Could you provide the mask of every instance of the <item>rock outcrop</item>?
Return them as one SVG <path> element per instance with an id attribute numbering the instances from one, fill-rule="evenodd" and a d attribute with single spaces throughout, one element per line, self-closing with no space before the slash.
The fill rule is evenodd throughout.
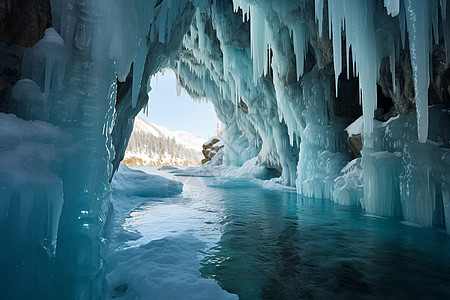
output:
<path id="1" fill-rule="evenodd" d="M 201 161 L 202 165 L 210 161 L 220 150 L 224 148 L 224 144 L 219 136 L 215 136 L 211 138 L 208 141 L 203 144 L 203 148 L 202 152 L 205 158 Z"/>

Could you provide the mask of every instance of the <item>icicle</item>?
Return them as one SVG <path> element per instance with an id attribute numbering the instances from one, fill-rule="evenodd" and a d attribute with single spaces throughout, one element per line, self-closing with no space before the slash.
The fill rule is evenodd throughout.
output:
<path id="1" fill-rule="evenodd" d="M 256 6 L 251 6 L 250 9 L 251 20 L 250 25 L 250 30 L 251 50 L 253 65 L 253 77 L 255 86 L 256 86 L 259 78 L 264 72 L 265 65 L 267 60 L 267 56 L 268 42 L 266 41 L 267 31 L 268 26 L 263 14 L 259 10 Z"/>
<path id="2" fill-rule="evenodd" d="M 370 1 L 347 0 L 343 1 L 329 0 L 329 16 L 331 25 L 335 76 L 336 96 L 338 92 L 338 78 L 342 70 L 342 47 L 341 34 L 344 22 L 345 20 L 345 31 L 347 44 L 346 50 L 352 49 L 352 58 L 355 69 L 354 74 L 359 75 L 359 80 L 361 92 L 361 101 L 363 106 L 365 143 L 370 148 L 373 129 L 373 121 L 374 111 L 377 102 L 376 83 L 377 68 L 375 48 L 375 36 L 373 28 L 373 7 L 374 3 Z"/>
<path id="3" fill-rule="evenodd" d="M 238 13 L 239 8 L 241 8 L 242 12 L 243 22 L 246 22 L 248 19 L 249 21 L 250 9 L 250 5 L 246 4 L 245 5 L 243 0 L 233 0 L 233 8 L 234 12 Z"/>
<path id="4" fill-rule="evenodd" d="M 395 94 L 396 88 L 396 82 L 395 65 L 395 55 L 394 53 L 390 55 L 390 68 L 392 80 L 393 90 Z M 395 49 L 394 50 L 395 52 Z"/>
<path id="5" fill-rule="evenodd" d="M 445 49 L 446 53 L 447 61 L 450 61 L 450 19 L 446 19 L 443 23 L 443 27 L 442 25 L 444 38 Z"/>
<path id="6" fill-rule="evenodd" d="M 144 68 L 147 52 L 147 46 L 145 41 L 142 41 L 138 47 L 137 49 L 136 58 L 133 67 L 133 71 L 132 94 L 132 107 L 135 108 L 137 103 L 139 91 L 140 89 L 142 78 L 143 68 Z"/>
<path id="7" fill-rule="evenodd" d="M 329 38 L 331 41 L 332 37 L 332 22 L 331 24 L 332 16 L 332 2 L 329 0 L 328 5 L 328 22 L 329 28 L 328 32 L 329 34 Z"/>
<path id="8" fill-rule="evenodd" d="M 44 86 L 44 95 L 45 103 L 47 103 L 47 101 L 49 94 L 50 87 L 52 76 L 54 63 L 53 62 L 53 57 L 49 54 L 47 54 L 46 57 L 45 77 Z"/>
<path id="9" fill-rule="evenodd" d="M 436 1 L 430 1 L 429 3 L 429 7 L 431 14 L 430 13 L 431 19 L 432 27 L 435 44 L 438 45 L 439 43 L 439 32 L 438 25 L 439 17 L 438 19 L 439 14 L 438 9 L 438 2 Z M 432 44 L 430 44 L 430 49 L 432 48 Z M 432 41 L 430 38 L 430 43 L 432 43 Z"/>
<path id="10" fill-rule="evenodd" d="M 295 25 L 292 32 L 293 36 L 293 45 L 294 51 L 296 58 L 297 80 L 303 75 L 304 69 L 304 61 L 306 56 L 307 46 L 307 37 L 306 30 L 303 24 L 298 24 L 296 27 Z"/>
<path id="11" fill-rule="evenodd" d="M 440 0 L 441 13 L 441 17 L 444 22 L 446 19 L 446 10 L 447 0 Z"/>
<path id="12" fill-rule="evenodd" d="M 352 63 L 350 61 L 350 54 L 351 44 L 349 40 L 350 39 L 346 39 L 346 57 L 347 63 L 346 61 L 347 71 L 347 80 L 351 79 L 350 78 L 350 71 L 352 67 Z M 355 74 L 355 73 L 356 72 L 352 73 Z"/>
<path id="13" fill-rule="evenodd" d="M 177 69 L 176 86 L 176 93 L 178 97 L 181 95 L 181 88 L 179 72 L 180 67 L 179 65 L 179 61 L 178 64 Z"/>
<path id="14" fill-rule="evenodd" d="M 341 41 L 342 41 L 341 36 L 342 26 L 341 28 L 342 20 L 341 11 L 342 7 L 342 3 L 336 3 L 330 0 L 329 3 L 329 15 L 330 17 L 329 22 L 331 27 L 330 30 L 330 34 L 332 33 L 333 54 L 334 60 L 335 82 L 335 88 L 336 96 L 338 96 L 338 78 L 342 70 L 342 57 L 341 48 L 342 50 Z"/>
<path id="15" fill-rule="evenodd" d="M 404 7 L 405 5 L 403 1 L 400 4 L 401 7 L 399 15 L 398 14 L 399 19 L 399 23 L 401 38 L 402 45 L 402 49 L 405 49 L 406 33 L 406 12 Z"/>
<path id="16" fill-rule="evenodd" d="M 200 9 L 197 9 L 196 12 L 195 19 L 196 17 L 196 22 L 198 33 L 198 48 L 200 49 L 204 49 L 205 47 L 205 34 L 204 25 L 202 22 L 200 11 Z"/>
<path id="17" fill-rule="evenodd" d="M 159 16 L 158 14 L 159 22 L 159 42 L 161 43 L 165 43 L 166 25 L 167 13 L 167 9 L 165 12 L 161 12 L 161 10 Z"/>
<path id="18" fill-rule="evenodd" d="M 235 82 L 235 108 L 237 112 L 238 108 L 238 99 L 239 98 L 238 91 L 238 85 L 236 81 Z"/>
<path id="19" fill-rule="evenodd" d="M 323 1 L 325 0 L 315 0 L 315 18 L 318 24 L 319 36 L 320 37 L 322 37 L 322 33 L 323 29 L 322 30 L 323 24 L 323 9 L 324 5 Z"/>
<path id="20" fill-rule="evenodd" d="M 364 2 L 361 11 L 365 13 L 370 18 L 366 21 L 364 20 L 360 20 L 359 28 L 363 29 L 357 38 L 359 42 L 357 54 L 355 56 L 358 60 L 358 70 L 360 85 L 362 92 L 362 101 L 363 107 L 365 144 L 370 147 L 372 142 L 371 138 L 373 131 L 373 126 L 374 110 L 376 109 L 377 101 L 376 76 L 377 71 L 376 64 L 375 41 L 375 37 L 373 27 L 373 7 L 374 3 L 370 2 Z"/>
<path id="21" fill-rule="evenodd" d="M 428 132 L 428 99 L 429 75 L 429 42 L 430 38 L 429 33 L 429 24 L 428 15 L 429 17 L 428 4 L 426 1 L 418 0 L 405 0 L 407 19 L 407 23 L 411 61 L 413 73 L 415 97 L 417 117 L 417 122 L 418 138 L 420 143 L 426 143 Z"/>
<path id="22" fill-rule="evenodd" d="M 399 14 L 400 10 L 400 0 L 384 0 L 384 6 L 386 7 L 388 15 L 390 15 L 393 17 L 397 16 Z"/>

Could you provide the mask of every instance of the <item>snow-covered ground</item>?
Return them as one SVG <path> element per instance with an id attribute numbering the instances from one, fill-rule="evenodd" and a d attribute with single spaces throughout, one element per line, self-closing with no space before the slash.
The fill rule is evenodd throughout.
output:
<path id="1" fill-rule="evenodd" d="M 150 174 L 121 165 L 113 181 L 114 190 L 111 198 L 115 214 L 111 239 L 110 249 L 106 259 L 108 288 L 107 299 L 199 299 L 237 299 L 237 296 L 227 293 L 214 280 L 202 278 L 199 270 L 201 266 L 199 262 L 200 251 L 206 247 L 206 242 L 187 232 L 177 232 L 176 229 L 184 227 L 175 225 L 177 220 L 170 220 L 170 216 L 176 216 L 177 212 L 169 213 L 174 207 L 184 210 L 180 212 L 184 215 L 197 212 L 188 206 L 170 205 L 182 201 L 189 201 L 181 194 L 183 187 L 182 183 L 161 176 Z M 147 241 L 138 240 L 143 236 L 134 227 L 127 223 L 130 212 L 137 213 L 141 205 L 152 205 L 152 203 L 165 203 L 162 208 L 168 208 L 161 216 L 162 220 L 150 220 L 150 222 L 173 225 L 164 232 L 163 228 L 143 224 L 151 230 L 158 235 L 147 235 Z M 168 174 L 164 171 L 158 171 L 162 174 Z"/>

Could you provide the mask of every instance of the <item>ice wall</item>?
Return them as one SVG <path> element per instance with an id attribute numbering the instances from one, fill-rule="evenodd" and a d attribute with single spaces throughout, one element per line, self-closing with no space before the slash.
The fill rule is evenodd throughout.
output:
<path id="1" fill-rule="evenodd" d="M 123 156 L 133 124 L 133 118 L 147 102 L 149 76 L 170 64 L 181 47 L 182 38 L 191 22 L 194 7 L 192 1 L 105 1 L 51 0 L 53 28 L 48 28 L 43 38 L 32 47 L 25 49 L 22 61 L 22 79 L 15 84 L 4 108 L 22 118 L 16 127 L 26 132 L 28 128 L 57 128 L 33 135 L 16 132 L 12 126 L 5 126 L 6 138 L 15 137 L 11 142 L 0 149 L 2 162 L 17 151 L 18 158 L 9 161 L 16 162 L 22 158 L 23 148 L 29 145 L 29 152 L 44 151 L 36 162 L 36 168 L 25 168 L 19 175 L 25 177 L 22 181 L 14 179 L 18 176 L 14 169 L 2 168 L 2 193 L 1 230 L 9 235 L 20 221 L 20 239 L 11 237 L 4 258 L 10 258 L 15 250 L 21 249 L 18 260 L 25 257 L 23 267 L 15 268 L 17 261 L 12 260 L 3 266 L 2 272 L 15 274 L 1 283 L 9 298 L 45 299 L 90 299 L 103 298 L 106 289 L 102 258 L 108 245 L 108 226 L 111 214 L 109 198 L 115 158 Z M 68 148 L 72 149 L 59 156 L 61 146 L 54 132 L 70 140 Z M 36 126 L 33 120 L 38 120 L 47 125 Z M 30 163 L 35 155 L 23 161 Z M 196 5 L 203 6 L 202 1 L 195 1 Z M 42 145 L 36 143 L 39 138 L 43 140 Z M 10 124 L 16 121 L 5 118 Z M 18 215 L 21 220 L 12 221 Z M 113 142 L 118 150 L 117 156 Z"/>
<path id="2" fill-rule="evenodd" d="M 55 267 L 54 263 L 57 247 L 59 222 L 64 201 L 63 183 L 59 173 L 63 160 L 74 153 L 77 147 L 72 144 L 70 136 L 64 133 L 57 127 L 41 121 L 26 121 L 11 114 L 0 113 L 0 138 L 1 142 L 0 149 L 0 216 L 0 235 L 2 239 L 2 246 L 0 250 L 0 261 L 2 271 L 9 271 L 2 278 L 0 285 L 4 299 L 26 299 L 36 287 L 51 284 L 51 280 L 44 271 Z M 34 282 L 36 275 L 40 277 L 38 282 Z"/>
<path id="3" fill-rule="evenodd" d="M 102 45 L 102 41 L 95 38 L 95 34 L 104 34 L 105 26 L 100 20 L 106 20 L 107 13 L 99 9 L 101 3 L 86 3 L 82 6 L 70 1 L 63 3 L 52 1 L 52 8 L 55 28 L 46 29 L 44 38 L 25 52 L 22 68 L 22 75 L 25 79 L 20 81 L 14 86 L 12 96 L 18 107 L 17 115 L 26 120 L 42 120 L 59 127 L 62 132 L 71 137 L 76 149 L 64 158 L 52 157 L 53 161 L 59 161 L 61 166 L 57 173 L 61 180 L 62 210 L 56 220 L 55 252 L 50 256 L 41 256 L 39 247 L 28 248 L 27 256 L 38 258 L 33 270 L 30 266 L 19 271 L 18 276 L 32 272 L 39 274 L 38 278 L 45 278 L 44 282 L 34 279 L 33 284 L 23 295 L 24 298 L 65 298 L 86 299 L 99 297 L 103 294 L 102 261 L 101 256 L 107 246 L 105 238 L 110 209 L 108 200 L 110 189 L 108 182 L 112 170 L 110 161 L 114 154 L 111 143 L 110 132 L 113 124 L 116 83 L 115 72 L 111 59 L 99 55 L 99 51 L 105 54 L 107 45 Z M 28 228 L 38 228 L 46 224 L 41 218 L 30 217 L 24 226 Z M 49 194 L 54 189 L 45 187 L 40 193 Z M 36 193 L 30 193 L 27 197 L 26 202 L 36 197 Z M 26 246 L 19 242 L 18 247 Z M 78 18 L 81 14 L 86 18 Z"/>
<path id="4" fill-rule="evenodd" d="M 258 163 L 281 170 L 280 182 L 297 187 L 298 192 L 308 197 L 325 198 L 344 204 L 359 205 L 369 213 L 386 216 L 398 216 L 410 221 L 426 225 L 444 226 L 445 190 L 449 179 L 438 165 L 442 165 L 449 128 L 443 80 L 443 75 L 448 68 L 445 42 L 448 30 L 446 18 L 448 11 L 445 1 L 289 1 L 270 1 L 234 0 L 232 15 L 229 3 L 214 3 L 208 11 L 197 11 L 190 31 L 185 37 L 177 68 L 180 84 L 196 97 L 208 99 L 214 103 L 220 119 L 226 124 L 226 142 L 229 146 L 224 155 L 226 164 L 242 165 L 244 161 L 256 155 Z M 345 127 L 360 116 L 351 112 L 351 107 L 362 105 L 361 129 L 353 141 L 362 141 L 363 148 L 352 154 L 363 157 L 346 165 L 351 159 Z M 430 121 L 428 106 L 432 103 L 438 105 L 434 119 Z M 375 119 L 384 121 L 400 113 L 399 120 L 383 123 Z M 351 91 L 353 78 L 357 78 L 357 88 Z M 382 107 L 387 100 L 391 102 L 383 113 Z M 439 120 L 441 127 L 434 125 Z"/>

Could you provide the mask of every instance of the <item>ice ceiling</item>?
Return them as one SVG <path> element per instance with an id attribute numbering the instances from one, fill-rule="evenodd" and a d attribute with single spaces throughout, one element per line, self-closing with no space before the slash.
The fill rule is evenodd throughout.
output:
<path id="1" fill-rule="evenodd" d="M 21 118 L 3 115 L 0 119 L 9 151 L 0 149 L 4 158 L 13 155 L 23 174 L 37 174 L 32 178 L 15 176 L 14 172 L 1 169 L 2 199 L 6 199 L 0 208 L 3 232 L 12 248 L 4 251 L 17 252 L 18 260 L 27 262 L 6 281 L 9 291 L 20 291 L 25 297 L 45 295 L 57 298 L 91 299 L 104 295 L 104 278 L 102 263 L 111 211 L 109 202 L 110 180 L 123 157 L 135 116 L 146 105 L 151 77 L 167 66 L 175 70 L 180 85 L 196 98 L 205 98 L 213 103 L 219 118 L 226 128 L 224 164 L 240 165 L 256 156 L 256 163 L 280 172 L 279 183 L 294 186 L 303 196 L 329 199 L 341 204 L 359 205 L 369 213 L 384 216 L 395 216 L 418 224 L 444 227 L 450 223 L 450 133 L 449 112 L 450 15 L 446 0 L 390 0 L 379 1 L 341 0 L 233 0 L 131 0 L 127 1 L 51 0 L 53 28 L 47 29 L 44 38 L 25 52 L 22 61 L 22 78 L 12 89 L 8 110 Z M 37 286 L 20 287 L 20 282 L 35 277 L 43 278 Z M 19 237 L 9 234 L 14 228 L 19 228 Z M 15 262 L 5 262 L 7 269 L 14 269 Z M 27 164 L 31 152 L 35 163 Z M 42 129 L 35 134 L 29 132 L 37 127 Z M 39 156 L 39 148 L 48 154 Z"/>

